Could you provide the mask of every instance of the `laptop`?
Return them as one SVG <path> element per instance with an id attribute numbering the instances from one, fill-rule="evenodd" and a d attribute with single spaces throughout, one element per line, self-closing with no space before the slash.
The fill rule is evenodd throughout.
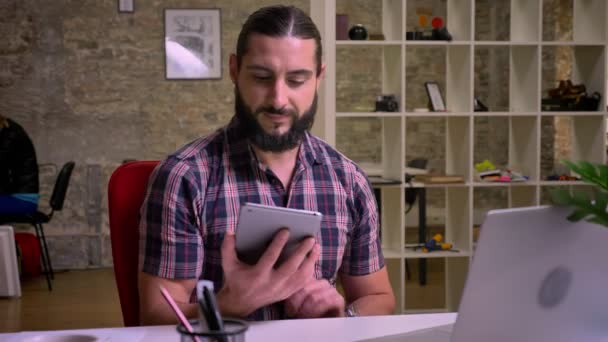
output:
<path id="1" fill-rule="evenodd" d="M 458 316 L 454 325 L 443 326 L 397 335 L 386 336 L 372 340 L 377 342 L 406 341 L 434 342 L 517 341 L 608 341 L 608 228 L 586 222 L 571 222 L 566 219 L 573 209 L 561 207 L 548 207 L 544 206 L 490 211 L 485 219 L 461 300 Z"/>

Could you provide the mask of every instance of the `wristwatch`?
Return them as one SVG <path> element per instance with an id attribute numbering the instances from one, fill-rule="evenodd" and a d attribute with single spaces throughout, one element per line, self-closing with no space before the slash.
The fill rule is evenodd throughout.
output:
<path id="1" fill-rule="evenodd" d="M 351 303 L 345 307 L 345 316 L 348 317 L 355 317 L 359 316 L 359 315 L 354 305 Z"/>

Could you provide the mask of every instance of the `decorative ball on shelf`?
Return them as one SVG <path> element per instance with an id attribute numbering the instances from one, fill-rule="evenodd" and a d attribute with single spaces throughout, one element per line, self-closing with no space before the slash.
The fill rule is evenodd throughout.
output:
<path id="1" fill-rule="evenodd" d="M 348 32 L 349 38 L 352 40 L 366 40 L 368 36 L 368 34 L 367 30 L 364 26 L 360 24 L 357 24 L 350 28 Z"/>

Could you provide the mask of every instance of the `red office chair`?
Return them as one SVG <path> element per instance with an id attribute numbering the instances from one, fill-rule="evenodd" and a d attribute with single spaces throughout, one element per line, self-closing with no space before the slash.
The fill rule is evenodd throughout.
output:
<path id="1" fill-rule="evenodd" d="M 149 177 L 159 161 L 134 161 L 119 166 L 113 173 L 108 184 L 108 201 L 110 232 L 115 277 L 125 326 L 139 326 L 139 303 L 137 279 L 138 275 L 139 234 L 138 230 L 139 220 L 139 211 L 144 198 Z"/>

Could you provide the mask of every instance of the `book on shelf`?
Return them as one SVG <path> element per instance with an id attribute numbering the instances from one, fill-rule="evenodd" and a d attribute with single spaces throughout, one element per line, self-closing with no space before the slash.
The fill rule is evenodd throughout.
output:
<path id="1" fill-rule="evenodd" d="M 418 182 L 433 184 L 452 183 L 464 183 L 464 177 L 460 175 L 456 175 L 434 174 L 422 174 L 420 175 L 416 175 L 414 179 Z"/>

